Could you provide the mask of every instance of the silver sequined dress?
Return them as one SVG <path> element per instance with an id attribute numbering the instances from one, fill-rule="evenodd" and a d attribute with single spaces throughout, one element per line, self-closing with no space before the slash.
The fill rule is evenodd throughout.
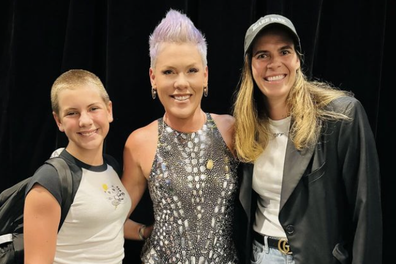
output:
<path id="1" fill-rule="evenodd" d="M 146 264 L 166 264 L 170 263 L 191 264 L 209 264 L 213 263 L 228 264 L 237 264 L 237 258 L 232 236 L 233 215 L 237 184 L 237 162 L 227 147 L 210 114 L 206 114 L 208 120 L 199 131 L 192 133 L 182 133 L 174 130 L 165 124 L 162 118 L 159 119 L 159 139 L 156 154 L 148 183 L 150 194 L 154 208 L 155 225 L 150 238 L 146 240 L 142 253 L 142 261 Z"/>

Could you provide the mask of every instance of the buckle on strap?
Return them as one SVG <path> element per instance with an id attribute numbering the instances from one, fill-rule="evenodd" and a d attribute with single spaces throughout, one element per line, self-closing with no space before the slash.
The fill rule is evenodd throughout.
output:
<path id="1" fill-rule="evenodd" d="M 292 252 L 290 252 L 290 247 L 287 240 L 288 239 L 282 238 L 280 240 L 279 238 L 278 245 L 278 250 L 283 253 L 283 254 L 288 255 L 292 254 Z"/>

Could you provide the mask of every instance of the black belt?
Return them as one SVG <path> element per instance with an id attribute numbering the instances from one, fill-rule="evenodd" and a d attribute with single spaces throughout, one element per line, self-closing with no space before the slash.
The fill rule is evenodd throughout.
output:
<path id="1" fill-rule="evenodd" d="M 277 249 L 282 252 L 282 253 L 288 255 L 293 253 L 290 251 L 290 247 L 288 243 L 287 239 L 283 238 L 277 238 L 268 236 L 267 242 L 269 247 L 271 247 Z M 254 239 L 261 244 L 264 245 L 264 236 L 254 231 Z"/>

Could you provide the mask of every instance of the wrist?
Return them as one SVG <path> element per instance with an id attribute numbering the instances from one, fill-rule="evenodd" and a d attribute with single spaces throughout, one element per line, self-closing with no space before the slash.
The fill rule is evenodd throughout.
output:
<path id="1" fill-rule="evenodd" d="M 141 225 L 138 230 L 138 233 L 140 240 L 146 240 L 147 238 L 145 235 L 145 233 L 146 225 Z"/>

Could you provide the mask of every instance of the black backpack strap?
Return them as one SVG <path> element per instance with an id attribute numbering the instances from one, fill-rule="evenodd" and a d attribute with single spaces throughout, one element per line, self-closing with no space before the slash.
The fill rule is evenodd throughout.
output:
<path id="1" fill-rule="evenodd" d="M 55 157 L 47 160 L 46 163 L 48 163 L 55 167 L 59 175 L 62 187 L 62 196 L 61 213 L 61 217 L 58 230 L 59 231 L 66 217 L 72 203 L 72 177 L 69 166 L 68 165 L 65 160 L 59 157 Z"/>

